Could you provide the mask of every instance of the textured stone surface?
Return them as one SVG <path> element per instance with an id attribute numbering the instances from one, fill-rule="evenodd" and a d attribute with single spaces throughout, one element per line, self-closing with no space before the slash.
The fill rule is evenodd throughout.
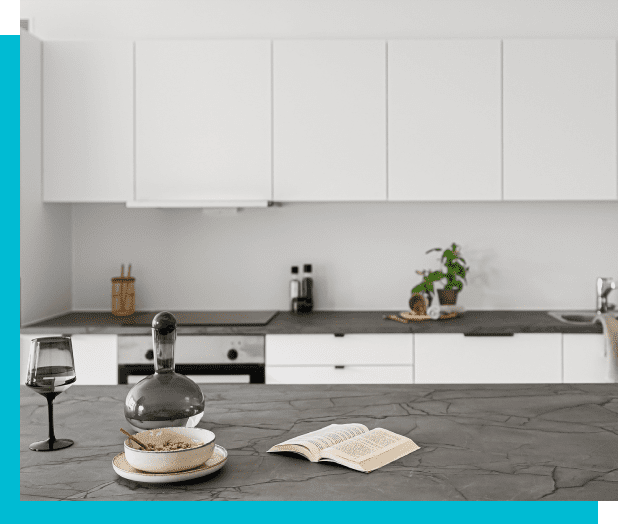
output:
<path id="1" fill-rule="evenodd" d="M 341 385 L 319 386 L 222 385 L 202 386 L 207 398 L 205 415 L 199 426 L 214 431 L 218 442 L 229 451 L 229 462 L 215 475 L 177 484 L 147 485 L 122 479 L 112 470 L 111 459 L 122 450 L 123 437 L 118 428 L 128 426 L 123 415 L 123 403 L 129 386 L 75 386 L 55 399 L 56 436 L 75 439 L 75 446 L 48 454 L 29 451 L 28 444 L 46 437 L 47 419 L 45 399 L 22 386 L 21 397 L 21 500 L 618 500 L 618 384 L 573 385 L 555 384 L 549 385 Z M 284 440 L 332 423 L 361 422 L 371 428 L 382 427 L 412 438 L 422 449 L 367 475 L 334 464 L 309 462 L 300 456 L 265 453 L 269 447 Z"/>
<path id="2" fill-rule="evenodd" d="M 543 311 L 466 311 L 458 318 L 436 321 L 421 321 L 405 324 L 382 318 L 386 314 L 399 313 L 394 311 L 320 311 L 309 314 L 295 315 L 288 312 L 280 312 L 265 326 L 179 326 L 178 333 L 233 334 L 303 334 L 338 333 L 467 333 L 472 334 L 495 333 L 602 333 L 601 324 L 578 325 L 563 323 Z M 46 333 L 81 334 L 93 333 L 110 334 L 140 334 L 149 335 L 151 331 L 149 325 L 136 325 L 128 316 L 124 319 L 112 316 L 110 312 L 74 312 L 21 328 L 22 333 Z M 139 318 L 151 318 L 153 312 L 136 313 Z"/>

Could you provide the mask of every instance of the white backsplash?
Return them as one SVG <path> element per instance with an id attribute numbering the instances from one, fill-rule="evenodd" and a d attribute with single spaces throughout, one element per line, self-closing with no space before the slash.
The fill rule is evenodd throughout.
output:
<path id="1" fill-rule="evenodd" d="M 470 267 L 469 284 L 460 295 L 460 304 L 471 309 L 511 309 L 594 308 L 596 276 L 618 276 L 618 202 L 537 202 L 449 203 L 429 202 L 425 203 L 348 203 L 292 204 L 264 209 L 248 209 L 231 216 L 214 216 L 195 209 L 183 210 L 128 209 L 119 204 L 77 204 L 73 206 L 73 309 L 109 309 L 111 305 L 111 278 L 118 275 L 121 263 L 131 263 L 136 281 L 136 304 L 138 309 L 286 309 L 291 265 L 313 263 L 316 310 L 394 310 L 406 308 L 411 289 L 419 280 L 416 269 L 438 267 L 435 254 L 425 255 L 427 249 L 458 242 Z"/>

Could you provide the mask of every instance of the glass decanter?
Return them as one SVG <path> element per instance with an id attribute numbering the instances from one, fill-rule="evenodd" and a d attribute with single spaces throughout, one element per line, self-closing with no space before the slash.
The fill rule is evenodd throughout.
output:
<path id="1" fill-rule="evenodd" d="M 155 373 L 141 380 L 130 390 L 126 398 L 124 409 L 125 417 L 134 430 L 139 431 L 164 427 L 195 427 L 203 416 L 205 404 L 204 396 L 199 386 L 189 378 L 174 371 L 174 351 L 177 331 L 175 318 L 170 312 L 161 312 L 153 318 L 152 331 L 155 359 Z"/>

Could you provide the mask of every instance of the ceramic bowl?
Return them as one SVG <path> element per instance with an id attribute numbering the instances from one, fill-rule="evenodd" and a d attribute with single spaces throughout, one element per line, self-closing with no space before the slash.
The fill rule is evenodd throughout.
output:
<path id="1" fill-rule="evenodd" d="M 125 456 L 128 463 L 136 469 L 148 472 L 158 473 L 182 471 L 194 468 L 206 462 L 213 454 L 215 443 L 215 434 L 209 430 L 197 428 L 174 427 L 143 431 L 135 434 L 135 437 L 146 444 L 158 441 L 165 437 L 165 432 L 172 432 L 177 433 L 195 442 L 199 442 L 203 444 L 192 448 L 169 451 L 147 451 L 142 449 L 129 438 L 124 441 Z"/>

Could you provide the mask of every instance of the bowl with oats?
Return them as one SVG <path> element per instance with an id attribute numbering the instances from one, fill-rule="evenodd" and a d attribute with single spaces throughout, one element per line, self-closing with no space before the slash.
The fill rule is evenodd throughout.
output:
<path id="1" fill-rule="evenodd" d="M 180 427 L 170 427 L 143 431 L 132 436 L 145 445 L 145 449 L 131 439 L 125 439 L 124 444 L 125 456 L 128 463 L 133 467 L 139 470 L 155 473 L 174 472 L 188 470 L 199 466 L 207 461 L 213 454 L 215 443 L 215 434 L 207 429 Z"/>

